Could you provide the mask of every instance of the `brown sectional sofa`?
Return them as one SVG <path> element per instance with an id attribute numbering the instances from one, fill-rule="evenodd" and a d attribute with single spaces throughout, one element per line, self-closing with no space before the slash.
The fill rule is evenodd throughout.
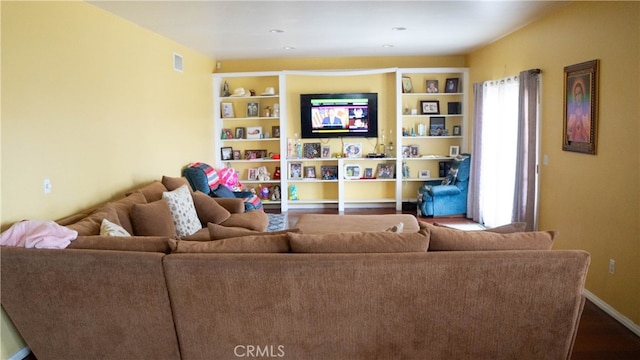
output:
<path id="1" fill-rule="evenodd" d="M 315 226 L 340 228 L 349 224 L 352 230 L 364 232 L 310 233 L 304 215 L 300 220 L 301 229 L 267 234 L 252 230 L 208 224 L 213 241 L 195 241 L 164 238 L 166 248 L 143 251 L 80 249 L 50 250 L 2 247 L 2 305 L 38 359 L 223 359 L 254 358 L 317 359 L 569 359 L 584 302 L 583 289 L 590 255 L 582 251 L 550 251 L 554 232 L 506 233 L 464 232 L 417 222 L 414 217 L 374 215 L 366 219 L 350 216 L 311 217 Z M 402 234 L 361 227 L 357 220 L 365 224 L 408 222 Z"/>

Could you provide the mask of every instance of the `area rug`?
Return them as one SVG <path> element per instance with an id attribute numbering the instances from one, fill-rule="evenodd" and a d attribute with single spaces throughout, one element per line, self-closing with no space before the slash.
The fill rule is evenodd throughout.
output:
<path id="1" fill-rule="evenodd" d="M 286 228 L 287 224 L 287 218 L 286 214 L 268 213 L 267 214 L 269 222 L 268 226 L 266 230 L 268 232 L 284 230 Z"/>

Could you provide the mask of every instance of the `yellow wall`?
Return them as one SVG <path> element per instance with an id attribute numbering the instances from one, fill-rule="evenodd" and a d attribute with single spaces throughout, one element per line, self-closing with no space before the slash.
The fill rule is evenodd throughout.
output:
<path id="1" fill-rule="evenodd" d="M 213 162 L 212 77 L 215 61 L 84 2 L 8 2 L 2 1 L 2 36 L 1 211 L 3 228 L 15 221 L 23 219 L 54 219 L 122 195 L 124 190 L 158 179 L 163 175 L 177 176 L 184 165 L 195 160 Z M 0 327 L 2 331 L 0 358 L 4 359 L 15 353 L 23 346 L 3 312 Z M 174 51 L 184 56 L 184 73 L 175 72 L 172 67 Z M 52 180 L 52 192 L 46 196 L 43 192 L 43 181 L 46 177 Z"/>
<path id="2" fill-rule="evenodd" d="M 640 324 L 640 151 L 639 145 L 640 63 L 640 2 L 576 2 L 472 54 L 468 58 L 472 83 L 499 78 L 531 68 L 542 68 L 541 154 L 548 154 L 549 164 L 540 168 L 540 229 L 558 229 L 560 234 L 555 243 L 555 249 L 583 249 L 591 252 L 592 258 L 586 285 L 587 289 L 635 323 Z M 598 147 L 596 156 L 562 151 L 563 103 L 563 67 L 600 58 Z M 616 260 L 615 275 L 608 274 L 609 258 Z"/>

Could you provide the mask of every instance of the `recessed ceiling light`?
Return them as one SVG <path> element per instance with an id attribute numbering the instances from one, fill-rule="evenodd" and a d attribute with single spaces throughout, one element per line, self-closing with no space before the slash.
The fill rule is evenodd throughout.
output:
<path id="1" fill-rule="evenodd" d="M 392 30 L 395 31 L 403 31 L 408 30 L 404 27 L 392 27 Z"/>
<path id="2" fill-rule="evenodd" d="M 283 49 L 286 50 L 295 50 L 296 48 L 292 46 L 284 46 Z"/>
<path id="3" fill-rule="evenodd" d="M 277 29 L 272 29 L 268 31 L 271 33 L 283 33 L 284 31 L 285 30 Z"/>
<path id="4" fill-rule="evenodd" d="M 395 46 L 391 44 L 383 44 L 382 47 L 385 48 L 392 48 Z"/>

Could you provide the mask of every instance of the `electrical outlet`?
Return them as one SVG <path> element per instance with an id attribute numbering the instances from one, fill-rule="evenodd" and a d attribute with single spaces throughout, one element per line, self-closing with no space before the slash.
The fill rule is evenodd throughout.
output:
<path id="1" fill-rule="evenodd" d="M 51 192 L 52 188 L 52 187 L 50 179 L 44 179 L 43 184 L 43 190 L 45 194 L 49 194 Z"/>
<path id="2" fill-rule="evenodd" d="M 614 274 L 615 270 L 615 261 L 614 259 L 610 259 L 609 264 L 609 272 L 610 274 Z"/>

